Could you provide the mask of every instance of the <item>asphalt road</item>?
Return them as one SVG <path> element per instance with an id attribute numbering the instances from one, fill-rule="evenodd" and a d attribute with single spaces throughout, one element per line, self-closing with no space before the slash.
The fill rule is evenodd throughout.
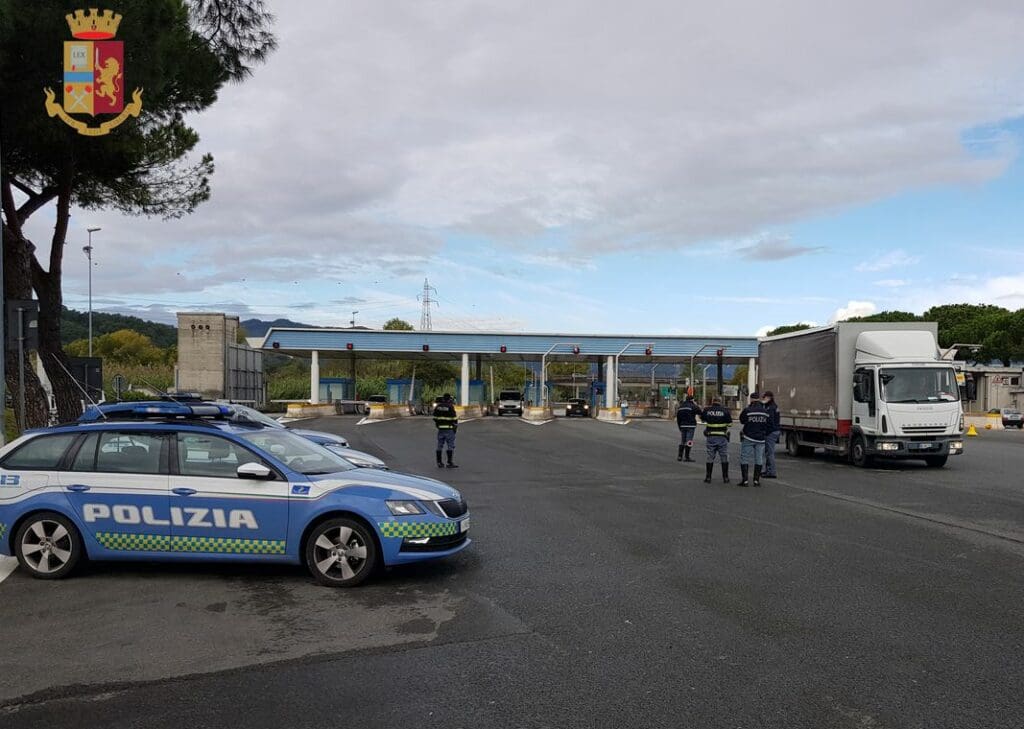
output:
<path id="1" fill-rule="evenodd" d="M 985 432 L 942 471 L 910 463 L 862 471 L 826 458 L 780 459 L 780 478 L 754 490 L 703 484 L 703 465 L 675 462 L 676 431 L 671 423 L 650 421 L 621 426 L 582 420 L 531 426 L 513 418 L 468 422 L 459 429 L 459 470 L 439 473 L 465 493 L 472 511 L 474 545 L 450 561 L 392 571 L 365 587 L 341 592 L 317 587 L 297 568 L 93 565 L 76 579 L 44 584 L 15 571 L 0 587 L 0 726 L 205 727 L 439 726 L 450 727 L 859 727 L 1024 727 L 1024 433 Z M 336 418 L 307 424 L 348 435 L 353 446 L 382 456 L 395 468 L 435 476 L 431 424 L 423 418 L 356 427 L 354 419 Z"/>

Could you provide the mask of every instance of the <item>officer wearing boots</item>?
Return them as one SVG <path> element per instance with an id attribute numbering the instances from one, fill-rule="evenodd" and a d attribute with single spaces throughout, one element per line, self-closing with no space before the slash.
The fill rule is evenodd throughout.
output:
<path id="1" fill-rule="evenodd" d="M 458 419 L 451 394 L 444 394 L 433 411 L 433 418 L 437 431 L 437 439 L 436 460 L 438 469 L 446 467 L 442 460 L 442 452 L 447 448 L 447 468 L 454 468 L 458 467 L 453 461 Z"/>
<path id="2" fill-rule="evenodd" d="M 697 417 L 701 415 L 702 411 L 700 407 L 694 400 L 692 394 L 687 393 L 684 401 L 677 410 L 677 425 L 681 434 L 681 442 L 678 448 L 678 461 L 694 462 L 690 456 L 697 423 Z"/>
<path id="3" fill-rule="evenodd" d="M 749 469 L 753 464 L 753 486 L 759 487 L 762 470 L 765 462 L 765 442 L 771 430 L 771 416 L 761 401 L 760 395 L 751 392 L 750 403 L 740 414 L 740 421 L 742 425 L 741 438 L 741 481 L 738 485 L 742 487 L 748 486 Z"/>
<path id="4" fill-rule="evenodd" d="M 705 483 L 711 483 L 715 459 L 718 458 L 721 463 L 723 482 L 729 484 L 729 459 L 728 455 L 729 433 L 729 428 L 732 422 L 731 413 L 722 405 L 720 396 L 715 395 L 712 399 L 712 404 L 704 410 L 701 417 L 705 425 L 704 434 L 706 438 L 706 472 Z"/>

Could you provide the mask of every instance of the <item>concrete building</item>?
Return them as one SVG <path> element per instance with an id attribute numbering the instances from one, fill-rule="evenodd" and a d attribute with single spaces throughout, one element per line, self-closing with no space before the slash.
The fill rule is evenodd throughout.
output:
<path id="1" fill-rule="evenodd" d="M 178 364 L 176 370 L 176 389 L 181 392 L 196 392 L 212 399 L 224 399 L 262 406 L 266 401 L 263 368 L 263 352 L 238 341 L 239 317 L 216 313 L 181 312 L 177 314 L 178 326 Z"/>
<path id="2" fill-rule="evenodd" d="M 963 403 L 966 410 L 977 413 L 985 413 L 991 410 L 1007 407 L 1018 408 L 1024 407 L 1024 373 L 1021 366 L 1009 367 L 985 365 L 968 365 L 963 367 L 964 373 L 976 383 L 976 400 Z"/>

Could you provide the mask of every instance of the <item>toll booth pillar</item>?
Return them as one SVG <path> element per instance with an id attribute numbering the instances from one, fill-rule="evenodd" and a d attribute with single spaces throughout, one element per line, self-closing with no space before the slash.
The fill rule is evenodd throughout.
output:
<path id="1" fill-rule="evenodd" d="M 757 359 L 752 357 L 748 359 L 748 367 L 747 380 L 748 394 L 756 391 L 757 387 Z"/>
<path id="2" fill-rule="evenodd" d="M 317 350 L 312 350 L 311 355 L 310 386 L 310 404 L 315 405 L 319 404 L 320 400 L 320 379 L 319 354 Z"/>
<path id="3" fill-rule="evenodd" d="M 607 356 L 606 361 L 605 400 L 605 408 L 612 409 L 616 406 L 617 374 L 615 367 L 615 360 L 614 356 Z"/>
<path id="4" fill-rule="evenodd" d="M 460 405 L 463 407 L 468 407 L 470 399 L 470 375 L 469 354 L 465 352 L 462 357 L 460 392 Z"/>

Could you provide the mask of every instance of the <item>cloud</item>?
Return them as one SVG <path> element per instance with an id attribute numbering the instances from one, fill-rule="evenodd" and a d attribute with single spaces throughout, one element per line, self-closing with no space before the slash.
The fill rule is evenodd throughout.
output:
<path id="1" fill-rule="evenodd" d="M 873 282 L 877 286 L 888 288 L 898 288 L 907 286 L 910 282 L 905 279 L 883 279 Z"/>
<path id="2" fill-rule="evenodd" d="M 793 244 L 788 236 L 775 236 L 763 238 L 755 243 L 741 247 L 736 251 L 744 259 L 756 261 L 776 261 L 819 252 L 825 250 L 825 246 L 818 246 L 812 247 Z"/>
<path id="3" fill-rule="evenodd" d="M 919 257 L 907 254 L 904 250 L 900 249 L 880 255 L 872 260 L 864 262 L 856 266 L 855 270 L 859 272 L 876 272 L 915 264 L 921 261 Z"/>
<path id="4" fill-rule="evenodd" d="M 225 87 L 214 107 L 190 119 L 202 136 L 197 150 L 216 156 L 212 199 L 183 220 L 163 222 L 76 209 L 73 224 L 80 231 L 86 222 L 104 228 L 94 242 L 107 274 L 104 291 L 133 297 L 163 292 L 270 307 L 289 298 L 268 296 L 267 289 L 284 281 L 398 279 L 403 290 L 445 259 L 446 240 L 457 234 L 475 240 L 478 251 L 515 251 L 556 272 L 549 235 L 557 231 L 569 260 L 628 250 L 688 250 L 709 241 L 744 239 L 800 221 L 920 188 L 985 181 L 1002 173 L 1017 151 L 1008 144 L 980 156 L 963 146 L 963 131 L 1018 115 L 1024 80 L 1019 34 L 1024 8 L 1018 0 L 933 0 L 923 14 L 917 4 L 867 0 L 855 4 L 797 0 L 775 3 L 672 3 L 665 0 L 552 0 L 541 5 L 531 2 L 307 0 L 299 10 L 276 0 L 280 49 L 244 83 Z M 814 251 L 783 239 L 752 242 L 742 254 L 750 261 L 778 260 Z M 27 231 L 38 244 L 48 239 L 53 221 L 40 212 Z M 77 260 L 66 268 L 70 287 L 81 291 L 85 267 Z M 876 261 L 861 271 L 879 271 L 911 263 L 905 258 Z M 552 310 L 561 327 L 581 311 Z"/>
<path id="5" fill-rule="evenodd" d="M 840 321 L 844 321 L 851 318 L 856 317 L 868 316 L 877 312 L 878 308 L 873 302 L 867 301 L 860 301 L 850 300 L 845 307 L 840 307 L 835 311 L 830 319 L 830 323 Z"/>

